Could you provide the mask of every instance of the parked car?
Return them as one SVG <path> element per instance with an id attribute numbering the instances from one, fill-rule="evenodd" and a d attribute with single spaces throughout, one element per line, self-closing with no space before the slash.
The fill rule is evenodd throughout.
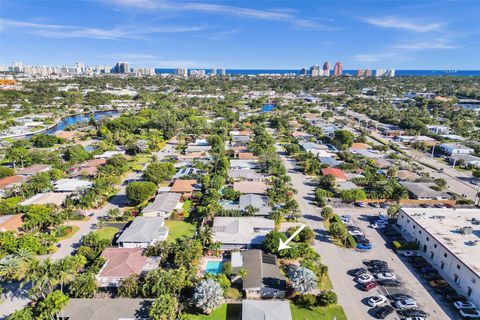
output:
<path id="1" fill-rule="evenodd" d="M 425 268 L 424 266 L 421 270 L 422 273 L 438 273 L 438 270 L 431 266 L 426 266 Z"/>
<path id="2" fill-rule="evenodd" d="M 366 273 L 368 274 L 361 274 L 361 275 L 357 277 L 356 281 L 359 283 L 363 284 L 364 283 L 371 282 L 375 279 L 374 278 L 371 274 Z"/>
<path id="3" fill-rule="evenodd" d="M 400 300 L 395 302 L 394 305 L 397 309 L 401 309 L 416 308 L 417 306 L 417 304 L 415 300 L 413 299 L 403 299 L 405 300 Z"/>
<path id="4" fill-rule="evenodd" d="M 397 278 L 395 274 L 389 272 L 385 272 L 383 273 L 377 273 L 374 275 L 376 279 L 381 280 L 387 280 L 391 279 L 392 280 L 396 280 L 396 278 Z"/>
<path id="5" fill-rule="evenodd" d="M 429 320 L 425 317 L 406 317 L 408 318 L 404 318 L 401 320 Z"/>
<path id="6" fill-rule="evenodd" d="M 366 274 L 368 272 L 367 269 L 363 268 L 355 268 L 357 269 L 353 269 L 348 272 L 351 275 L 357 277 L 363 274 Z"/>
<path id="7" fill-rule="evenodd" d="M 353 236 L 354 240 L 358 243 L 370 243 L 370 242 L 365 236 L 361 235 L 357 235 Z"/>
<path id="8" fill-rule="evenodd" d="M 423 318 L 427 317 L 427 313 L 425 311 L 418 309 L 406 309 L 402 310 L 399 310 L 398 313 L 401 317 L 407 318 L 410 317 L 423 317 Z"/>
<path id="9" fill-rule="evenodd" d="M 476 305 L 470 302 L 462 301 L 456 301 L 455 300 L 454 305 L 457 309 L 475 309 L 476 307 Z"/>
<path id="10" fill-rule="evenodd" d="M 480 311 L 476 309 L 472 308 L 470 309 L 460 309 L 460 315 L 465 318 L 474 319 L 480 319 Z"/>
<path id="11" fill-rule="evenodd" d="M 411 257 L 418 256 L 418 253 L 416 251 L 408 250 L 407 251 L 403 251 L 401 254 L 402 256 L 407 257 Z"/>
<path id="12" fill-rule="evenodd" d="M 371 307 L 375 307 L 383 304 L 387 302 L 387 297 L 386 297 L 382 295 L 372 296 L 368 301 L 368 303 Z"/>
<path id="13" fill-rule="evenodd" d="M 439 280 L 444 279 L 437 273 L 427 273 L 423 274 L 423 277 L 428 281 L 435 280 Z"/>
<path id="14" fill-rule="evenodd" d="M 375 260 L 365 260 L 364 263 L 365 265 L 373 267 L 376 266 L 388 266 L 388 263 L 382 260 L 377 260 L 373 259 Z"/>
<path id="15" fill-rule="evenodd" d="M 362 286 L 362 290 L 367 292 L 377 287 L 377 283 L 375 282 L 366 282 L 368 283 L 363 283 Z"/>
<path id="16" fill-rule="evenodd" d="M 370 242 L 365 242 L 363 243 L 358 243 L 357 245 L 357 249 L 364 250 L 370 250 L 374 247 L 373 246 Z"/>
<path id="17" fill-rule="evenodd" d="M 372 273 L 383 273 L 392 271 L 387 267 L 383 266 L 377 266 L 375 267 L 368 268 L 368 272 L 369 271 Z"/>
<path id="18" fill-rule="evenodd" d="M 379 279 L 378 284 L 383 286 L 386 287 L 397 287 L 401 286 L 401 282 L 397 280 L 393 280 L 389 279 L 387 280 L 380 280 Z"/>
<path id="19" fill-rule="evenodd" d="M 347 220 L 351 221 L 352 219 L 353 218 L 349 215 L 343 215 L 341 216 L 340 217 L 340 218 L 342 221 Z"/>
<path id="20" fill-rule="evenodd" d="M 364 235 L 362 231 L 357 229 L 352 229 L 354 230 L 348 230 L 348 233 L 353 236 L 362 236 Z"/>
<path id="21" fill-rule="evenodd" d="M 366 207 L 366 204 L 363 202 L 355 202 L 355 205 L 359 207 Z"/>
<path id="22" fill-rule="evenodd" d="M 370 226 L 375 229 L 385 229 L 387 226 L 387 224 L 383 223 L 379 223 L 380 219 L 379 221 L 372 224 Z"/>
<path id="23" fill-rule="evenodd" d="M 378 208 L 380 206 L 379 203 L 375 202 L 370 202 L 369 205 L 370 206 L 374 208 Z"/>
<path id="24" fill-rule="evenodd" d="M 440 294 L 445 295 L 456 292 L 452 287 L 448 285 L 446 285 L 442 286 L 434 287 L 435 290 Z"/>
<path id="25" fill-rule="evenodd" d="M 384 209 L 389 207 L 389 205 L 387 203 L 383 202 L 381 202 L 380 205 L 381 208 L 385 208 Z"/>
<path id="26" fill-rule="evenodd" d="M 389 299 L 395 302 L 401 300 L 409 299 L 413 299 L 413 297 L 407 294 L 401 293 L 396 293 L 398 294 L 393 294 L 388 296 Z"/>
<path id="27" fill-rule="evenodd" d="M 464 296 L 460 295 L 457 293 L 453 293 L 445 295 L 445 299 L 450 302 L 459 301 L 467 301 L 467 298 Z"/>
<path id="28" fill-rule="evenodd" d="M 395 311 L 393 307 L 389 305 L 384 305 L 386 306 L 378 307 L 374 310 L 374 316 L 378 319 L 384 319 Z"/>

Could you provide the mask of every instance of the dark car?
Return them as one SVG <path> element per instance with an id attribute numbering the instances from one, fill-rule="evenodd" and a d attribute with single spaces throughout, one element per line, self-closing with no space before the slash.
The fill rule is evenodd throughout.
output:
<path id="1" fill-rule="evenodd" d="M 365 236 L 361 236 L 359 235 L 357 236 L 353 236 L 354 240 L 358 243 L 369 244 L 370 242 Z"/>
<path id="2" fill-rule="evenodd" d="M 397 287 L 401 286 L 401 282 L 397 280 L 389 279 L 385 279 L 387 280 L 379 280 L 378 283 L 379 284 L 385 287 Z"/>
<path id="3" fill-rule="evenodd" d="M 412 262 L 410 263 L 419 262 L 428 262 L 421 256 L 409 256 L 411 257 L 407 257 L 407 261 Z"/>
<path id="4" fill-rule="evenodd" d="M 447 285 L 446 286 L 442 286 L 434 287 L 435 290 L 440 294 L 445 295 L 457 292 L 453 289 L 453 288 Z"/>
<path id="5" fill-rule="evenodd" d="M 381 202 L 380 205 L 381 208 L 388 208 L 389 206 L 387 203 L 383 202 Z"/>
<path id="6" fill-rule="evenodd" d="M 378 319 L 384 319 L 395 311 L 393 307 L 389 305 L 385 305 L 385 306 L 375 308 L 374 312 L 374 316 Z"/>
<path id="7" fill-rule="evenodd" d="M 363 274 L 367 273 L 367 269 L 363 268 L 355 268 L 357 269 L 353 269 L 348 272 L 348 274 L 353 276 L 357 277 Z"/>
<path id="8" fill-rule="evenodd" d="M 423 274 L 423 276 L 427 281 L 436 280 L 440 280 L 443 278 L 437 273 L 427 273 Z"/>
<path id="9" fill-rule="evenodd" d="M 465 302 L 467 301 L 467 298 L 464 296 L 460 295 L 457 293 L 450 293 L 445 295 L 445 299 L 450 302 L 460 301 Z"/>
<path id="10" fill-rule="evenodd" d="M 387 297 L 391 300 L 395 302 L 396 301 L 408 299 L 413 299 L 413 297 L 407 294 L 402 293 L 398 293 L 396 294 L 388 295 Z"/>
<path id="11" fill-rule="evenodd" d="M 364 264 L 371 267 L 378 266 L 388 266 L 388 263 L 382 260 L 366 260 L 365 259 Z"/>
<path id="12" fill-rule="evenodd" d="M 403 310 L 399 310 L 398 313 L 400 316 L 405 318 L 412 317 L 427 317 L 427 313 L 422 310 L 418 309 L 407 309 Z"/>
<path id="13" fill-rule="evenodd" d="M 424 266 L 421 270 L 421 272 L 425 274 L 426 273 L 438 273 L 438 270 L 433 267 L 429 266 L 425 267 Z"/>

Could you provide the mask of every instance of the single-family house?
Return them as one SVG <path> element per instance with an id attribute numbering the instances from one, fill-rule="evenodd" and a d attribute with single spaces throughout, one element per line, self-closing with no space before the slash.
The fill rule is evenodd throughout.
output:
<path id="1" fill-rule="evenodd" d="M 336 168 L 322 168 L 321 171 L 322 175 L 327 176 L 325 175 L 330 175 L 334 176 L 337 181 L 347 181 L 348 179 L 348 178 L 344 171 L 340 169 Z"/>
<path id="2" fill-rule="evenodd" d="M 231 137 L 231 145 L 235 147 L 240 146 L 248 146 L 248 145 L 250 141 L 250 136 L 248 135 L 235 135 Z"/>
<path id="3" fill-rule="evenodd" d="M 253 300 L 244 299 L 242 302 L 242 320 L 292 320 L 290 305 L 289 300 Z"/>
<path id="4" fill-rule="evenodd" d="M 332 157 L 320 157 L 318 158 L 321 163 L 321 164 L 328 165 L 330 167 L 336 167 L 340 165 L 342 163 Z"/>
<path id="5" fill-rule="evenodd" d="M 274 230 L 275 224 L 273 220 L 268 219 L 261 217 L 215 217 L 212 230 L 214 239 L 222 244 L 220 250 L 246 249 L 261 246 L 266 234 Z"/>
<path id="6" fill-rule="evenodd" d="M 170 192 L 175 193 L 179 193 L 184 197 L 191 197 L 194 191 L 199 191 L 201 190 L 201 186 L 199 185 L 197 180 L 194 179 L 184 180 L 179 179 L 174 181 L 173 185 L 171 187 Z"/>
<path id="7" fill-rule="evenodd" d="M 18 231 L 18 229 L 22 226 L 23 222 L 22 217 L 24 216 L 21 214 L 16 214 L 12 215 L 1 215 L 0 218 L 0 232 L 13 231 Z"/>
<path id="8" fill-rule="evenodd" d="M 93 186 L 92 182 L 86 180 L 74 179 L 58 179 L 54 184 L 54 188 L 56 192 L 75 192 L 90 188 Z"/>
<path id="9" fill-rule="evenodd" d="M 426 125 L 427 130 L 432 133 L 440 135 L 441 134 L 446 134 L 450 133 L 451 130 L 450 127 L 449 127 L 445 125 Z"/>
<path id="10" fill-rule="evenodd" d="M 202 173 L 203 173 L 203 171 L 199 169 L 190 167 L 183 167 L 185 168 L 181 168 L 173 177 L 173 180 L 182 179 L 180 178 L 196 176 Z"/>
<path id="11" fill-rule="evenodd" d="M 255 194 L 244 194 L 239 197 L 238 203 L 231 203 L 229 202 L 222 205 L 223 208 L 229 210 L 235 210 L 246 211 L 250 207 L 251 207 L 257 210 L 252 214 L 255 216 L 268 216 L 272 209 L 268 203 L 268 197 Z"/>
<path id="12" fill-rule="evenodd" d="M 35 164 L 28 167 L 20 169 L 17 170 L 16 173 L 18 176 L 29 177 L 42 172 L 46 172 L 50 170 L 51 170 L 52 166 L 51 165 L 39 164 Z"/>
<path id="13" fill-rule="evenodd" d="M 440 150 L 447 155 L 451 156 L 454 155 L 463 155 L 472 154 L 474 153 L 474 149 L 469 147 L 467 147 L 461 144 L 455 143 L 441 143 L 439 147 Z"/>
<path id="14" fill-rule="evenodd" d="M 65 200 L 72 193 L 66 192 L 47 192 L 45 193 L 39 193 L 35 195 L 30 198 L 20 202 L 20 205 L 26 206 L 29 205 L 40 205 L 53 204 L 59 206 L 63 204 Z"/>
<path id="15" fill-rule="evenodd" d="M 351 149 L 357 150 L 360 149 L 370 149 L 373 148 L 369 145 L 365 143 L 352 143 Z"/>
<path id="16" fill-rule="evenodd" d="M 25 180 L 25 177 L 16 175 L 18 176 L 10 176 L 3 178 L 0 179 L 0 197 L 5 197 L 9 190 L 11 190 L 16 187 L 21 185 Z"/>
<path id="17" fill-rule="evenodd" d="M 243 169 L 253 170 L 257 168 L 258 168 L 258 162 L 259 161 L 255 160 L 233 159 L 231 160 L 230 161 L 230 169 L 236 170 Z"/>
<path id="18" fill-rule="evenodd" d="M 480 168 L 480 157 L 475 156 L 468 154 L 462 154 L 458 155 L 452 156 L 448 158 L 449 163 L 454 164 L 459 166 L 461 165 L 466 167 L 475 168 Z"/>
<path id="19" fill-rule="evenodd" d="M 60 311 L 58 315 L 59 319 L 66 320 L 104 320 L 108 319 L 115 320 L 125 320 L 130 319 L 143 320 L 150 319 L 148 312 L 150 309 L 154 299 L 141 299 L 119 298 L 112 299 L 98 298 L 70 298 L 67 306 Z"/>
<path id="20" fill-rule="evenodd" d="M 265 182 L 261 181 L 237 181 L 239 182 L 234 182 L 233 186 L 234 190 L 239 192 L 243 194 L 265 194 L 268 188 L 268 186 Z"/>
<path id="21" fill-rule="evenodd" d="M 415 183 L 405 182 L 401 183 L 408 191 L 410 195 L 413 199 L 422 200 L 448 200 L 452 197 L 448 193 L 439 191 L 432 189 L 428 183 Z"/>
<path id="22" fill-rule="evenodd" d="M 397 170 L 396 175 L 398 181 L 406 182 L 407 181 L 412 182 L 417 180 L 421 178 L 419 175 L 409 170 L 399 169 L 401 170 Z"/>
<path id="23" fill-rule="evenodd" d="M 158 242 L 166 240 L 168 233 L 168 228 L 164 226 L 164 218 L 158 217 L 136 217 L 128 227 L 126 227 L 118 239 L 117 242 L 120 247 L 129 248 L 145 248 Z"/>
<path id="24" fill-rule="evenodd" d="M 228 176 L 232 178 L 236 181 L 261 181 L 267 178 L 263 175 L 253 170 L 245 169 L 229 169 L 228 174 Z"/>
<path id="25" fill-rule="evenodd" d="M 232 252 L 232 269 L 235 275 L 240 269 L 244 269 L 248 272 L 246 276 L 242 281 L 242 288 L 247 299 L 284 298 L 286 293 L 286 283 L 285 276 L 281 273 L 277 264 L 277 259 L 275 255 L 265 253 L 261 250 L 256 249 L 252 250 L 247 250 L 240 252 Z"/>
<path id="26" fill-rule="evenodd" d="M 108 159 L 116 155 L 124 155 L 127 153 L 123 150 L 119 150 L 115 151 L 106 151 L 103 153 L 99 155 L 95 155 L 94 158 L 97 159 L 103 158 L 104 159 Z"/>
<path id="27" fill-rule="evenodd" d="M 180 193 L 165 192 L 167 193 L 161 193 L 156 196 L 153 202 L 149 203 L 142 211 L 143 217 L 159 217 L 168 218 L 175 209 L 181 209 L 181 205 L 180 201 L 181 195 Z"/>
<path id="28" fill-rule="evenodd" d="M 111 248 L 105 248 L 101 254 L 101 257 L 105 259 L 105 262 L 96 276 L 97 284 L 100 287 L 118 287 L 123 279 L 133 275 L 140 275 L 147 263 L 147 257 L 143 255 L 143 248 L 119 248 L 113 247 Z"/>

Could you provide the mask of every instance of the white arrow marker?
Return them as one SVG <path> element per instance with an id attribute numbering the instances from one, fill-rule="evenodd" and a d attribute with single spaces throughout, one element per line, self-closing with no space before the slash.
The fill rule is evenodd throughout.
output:
<path id="1" fill-rule="evenodd" d="M 283 243 L 282 239 L 279 239 L 279 247 L 278 249 L 279 251 L 285 249 L 291 248 L 292 247 L 288 246 L 288 243 L 294 239 L 306 226 L 307 225 L 303 224 L 284 242 Z"/>

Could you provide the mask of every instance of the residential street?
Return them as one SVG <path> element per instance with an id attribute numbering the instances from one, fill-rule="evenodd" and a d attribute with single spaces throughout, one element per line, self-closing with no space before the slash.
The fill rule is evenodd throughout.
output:
<path id="1" fill-rule="evenodd" d="M 374 244 L 374 249 L 368 252 L 360 252 L 339 247 L 331 243 L 320 216 L 320 209 L 311 202 L 314 196 L 315 186 L 309 183 L 309 178 L 299 171 L 293 170 L 297 167 L 294 160 L 285 157 L 284 153 L 278 152 L 284 161 L 287 170 L 293 185 L 298 192 L 296 196 L 306 224 L 313 229 L 316 235 L 314 246 L 315 250 L 321 255 L 322 261 L 329 269 L 329 275 L 335 291 L 338 295 L 339 303 L 343 307 L 348 319 L 369 319 L 373 317 L 369 312 L 371 308 L 365 303 L 366 298 L 378 294 L 386 294 L 379 288 L 366 293 L 356 288 L 354 280 L 346 271 L 354 268 L 363 267 L 362 259 L 382 259 L 388 262 L 390 266 L 397 274 L 403 283 L 403 292 L 411 294 L 419 301 L 421 308 L 430 314 L 429 319 L 445 320 L 454 318 L 447 315 L 413 274 L 408 269 L 396 254 L 385 246 L 384 241 L 376 230 L 365 227 L 359 224 Z M 359 209 L 343 208 L 343 213 L 338 209 L 333 209 L 339 214 L 350 214 L 356 220 L 361 220 L 365 214 L 378 214 L 378 209 Z M 386 319 L 398 319 L 398 316 L 392 316 Z"/>

